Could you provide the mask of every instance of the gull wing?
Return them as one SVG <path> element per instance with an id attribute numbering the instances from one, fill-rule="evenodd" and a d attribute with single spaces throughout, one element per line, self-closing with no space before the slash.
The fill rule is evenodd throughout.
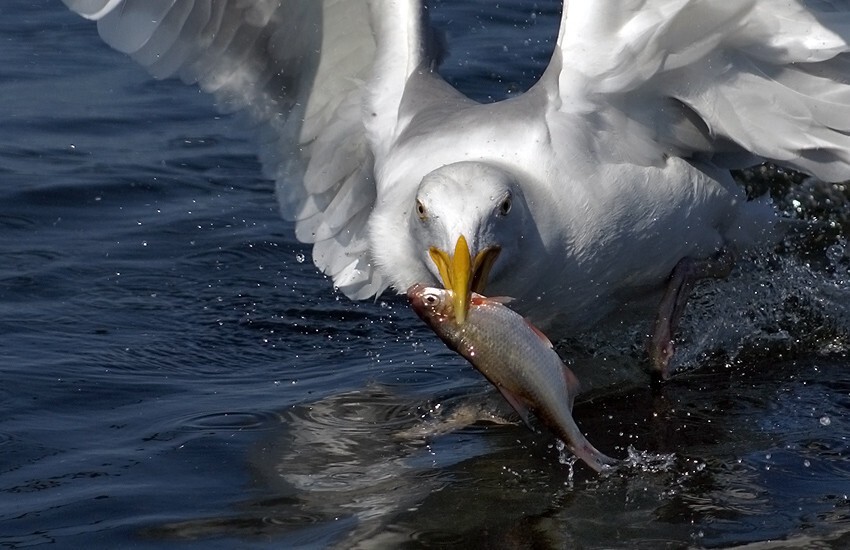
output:
<path id="1" fill-rule="evenodd" d="M 314 263 L 348 296 L 359 299 L 379 294 L 388 286 L 373 267 L 368 246 L 368 218 L 377 196 L 373 172 L 374 156 L 371 142 L 387 143 L 395 132 L 395 117 L 406 77 L 422 56 L 419 35 L 421 21 L 418 2 L 377 0 L 88 0 L 63 0 L 73 11 L 96 21 L 100 35 L 108 45 L 131 56 L 157 78 L 176 76 L 214 95 L 218 109 L 245 112 L 260 127 L 261 159 L 267 175 L 275 179 L 282 216 L 295 221 L 297 239 L 313 244 Z M 377 90 L 366 95 L 365 87 Z"/>
<path id="2" fill-rule="evenodd" d="M 552 118 L 567 113 L 583 115 L 600 134 L 609 133 L 620 161 L 657 165 L 667 155 L 708 159 L 719 166 L 736 167 L 768 160 L 832 181 L 850 178 L 850 3 L 843 0 L 596 0 L 589 2 L 575 0 L 565 3 L 558 44 L 551 63 L 539 85 L 549 93 Z"/>

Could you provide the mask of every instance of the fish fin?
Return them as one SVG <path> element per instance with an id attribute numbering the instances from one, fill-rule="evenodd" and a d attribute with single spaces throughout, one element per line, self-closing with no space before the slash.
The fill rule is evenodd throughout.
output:
<path id="1" fill-rule="evenodd" d="M 562 364 L 562 372 L 567 390 L 569 410 L 572 411 L 576 395 L 580 392 L 580 382 L 573 372 L 568 367 L 566 364 Z"/>
<path id="2" fill-rule="evenodd" d="M 540 340 L 550 348 L 554 348 L 553 344 L 546 335 L 526 318 L 524 318 L 527 325 L 540 339 Z"/>
<path id="3" fill-rule="evenodd" d="M 471 303 L 475 305 L 480 305 L 487 302 L 493 302 L 504 305 L 514 301 L 514 298 L 510 297 L 504 296 L 487 297 L 477 293 L 473 293 L 471 299 Z"/>
<path id="4" fill-rule="evenodd" d="M 533 430 L 530 421 L 530 412 L 523 399 L 517 396 L 505 388 L 500 386 L 497 386 L 502 395 L 511 406 L 520 416 L 528 428 Z"/>

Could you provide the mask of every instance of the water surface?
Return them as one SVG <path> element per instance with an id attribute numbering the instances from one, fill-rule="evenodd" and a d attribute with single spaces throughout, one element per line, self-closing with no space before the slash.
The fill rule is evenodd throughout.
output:
<path id="1" fill-rule="evenodd" d="M 331 283 L 312 268 L 308 248 L 294 240 L 292 226 L 277 216 L 272 183 L 262 179 L 250 135 L 235 117 L 217 115 L 209 97 L 173 81 L 153 81 L 126 59 L 102 45 L 92 26 L 53 1 L 6 0 L 0 15 L 0 391 L 0 547 L 15 548 L 52 544 L 62 547 L 353 547 L 370 548 L 479 547 L 524 548 L 846 547 L 850 542 L 849 410 L 850 256 L 844 239 L 850 214 L 847 191 L 764 170 L 754 172 L 754 186 L 771 187 L 787 214 L 809 220 L 778 252 L 744 260 L 729 280 L 703 286 L 684 323 L 676 361 L 683 375 L 659 389 L 640 376 L 641 325 L 563 342 L 562 351 L 578 371 L 632 366 L 638 374 L 623 386 L 598 385 L 576 408 L 576 419 L 596 446 L 614 457 L 631 456 L 632 468 L 604 478 L 568 461 L 547 434 L 527 431 L 482 377 L 442 346 L 397 297 L 354 303 L 334 292 Z M 455 49 L 442 71 L 476 98 L 495 99 L 520 91 L 535 78 L 551 50 L 557 7 L 550 2 L 502 2 L 498 13 L 484 0 L 435 3 L 434 13 Z"/>

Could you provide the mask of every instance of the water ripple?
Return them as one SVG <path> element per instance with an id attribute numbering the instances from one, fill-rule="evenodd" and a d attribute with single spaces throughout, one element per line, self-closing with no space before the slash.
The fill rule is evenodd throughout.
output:
<path id="1" fill-rule="evenodd" d="M 270 411 L 229 411 L 225 412 L 216 412 L 187 417 L 175 420 L 182 430 L 191 431 L 202 431 L 207 432 L 224 431 L 228 432 L 237 431 L 262 431 L 277 428 L 281 420 L 279 415 Z"/>
<path id="2" fill-rule="evenodd" d="M 35 226 L 37 222 L 36 222 L 34 217 L 27 217 L 11 214 L 0 213 L 0 226 L 4 227 L 4 228 L 20 230 L 29 229 Z"/>

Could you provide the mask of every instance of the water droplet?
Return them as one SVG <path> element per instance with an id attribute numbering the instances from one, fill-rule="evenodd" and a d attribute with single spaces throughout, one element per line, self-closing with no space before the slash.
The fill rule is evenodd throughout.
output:
<path id="1" fill-rule="evenodd" d="M 833 267 L 837 267 L 845 255 L 845 247 L 841 243 L 837 244 L 834 244 L 828 247 L 825 252 L 826 256 L 830 262 Z"/>
<path id="2" fill-rule="evenodd" d="M 825 415 L 824 414 L 821 418 L 820 416 L 819 423 L 823 426 L 828 426 L 831 424 L 831 420 L 829 416 Z"/>
<path id="3" fill-rule="evenodd" d="M 808 468 L 809 467 L 811 466 L 811 462 L 807 459 L 805 459 L 803 463 L 804 467 Z"/>
<path id="4" fill-rule="evenodd" d="M 296 261 L 299 263 L 303 263 L 305 260 L 305 255 L 302 253 L 297 253 L 295 257 Z"/>

